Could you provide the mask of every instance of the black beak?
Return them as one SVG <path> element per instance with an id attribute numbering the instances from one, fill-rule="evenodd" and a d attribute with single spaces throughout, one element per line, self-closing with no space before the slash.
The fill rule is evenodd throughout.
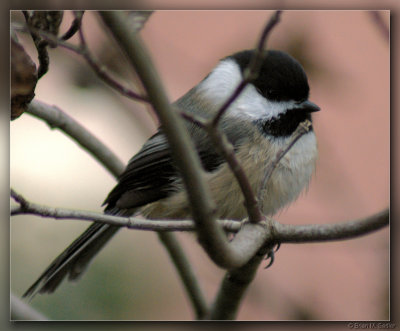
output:
<path id="1" fill-rule="evenodd" d="M 309 113 L 314 112 L 320 111 L 320 107 L 318 106 L 314 103 L 310 101 L 307 100 L 300 103 L 296 106 L 296 109 L 300 109 L 304 111 Z"/>

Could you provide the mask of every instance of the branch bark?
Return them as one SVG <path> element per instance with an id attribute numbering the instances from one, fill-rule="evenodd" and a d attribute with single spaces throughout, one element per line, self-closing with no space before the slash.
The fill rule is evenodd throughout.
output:
<path id="1" fill-rule="evenodd" d="M 270 218 L 258 223 L 257 226 L 249 223 L 230 220 L 220 220 L 216 221 L 220 227 L 229 232 L 238 232 L 237 236 L 240 243 L 248 249 L 254 249 L 251 241 L 261 242 L 260 249 L 266 245 L 272 246 L 278 243 L 301 243 L 320 242 L 349 239 L 376 231 L 388 225 L 389 225 L 389 208 L 370 216 L 356 220 L 327 224 L 311 224 L 303 225 L 283 224 Z M 11 215 L 31 214 L 47 218 L 64 219 L 74 219 L 88 221 L 92 221 L 125 227 L 131 229 L 154 231 L 196 231 L 196 224 L 191 220 L 153 220 L 143 219 L 136 217 L 126 217 L 109 215 L 93 212 L 49 207 L 31 202 L 26 199 L 11 188 L 11 197 L 20 205 L 11 207 Z M 247 227 L 247 231 L 242 230 Z"/>
<path id="2" fill-rule="evenodd" d="M 20 205 L 11 207 L 11 216 L 24 215 L 34 215 L 46 218 L 79 220 L 86 221 L 91 221 L 124 227 L 131 229 L 150 231 L 166 232 L 179 231 L 195 231 L 195 223 L 191 220 L 150 220 L 137 217 L 124 217 L 88 211 L 82 211 L 71 209 L 51 207 L 31 202 L 27 200 L 13 189 L 11 189 L 10 196 Z M 221 220 L 219 222 L 221 227 L 226 231 L 231 232 L 236 232 L 240 230 L 242 222 L 230 220 Z"/>
<path id="3" fill-rule="evenodd" d="M 189 298 L 195 311 L 196 316 L 197 320 L 204 319 L 208 312 L 208 306 L 198 282 L 197 283 L 197 278 L 192 269 L 190 264 L 178 243 L 175 236 L 171 233 L 162 232 L 158 232 L 159 240 L 168 248 L 167 250 L 173 263 L 181 278 Z"/>
<path id="4" fill-rule="evenodd" d="M 248 287 L 254 278 L 257 270 L 266 252 L 271 250 L 275 243 L 292 243 L 321 242 L 348 239 L 367 234 L 382 228 L 389 224 L 389 210 L 387 209 L 373 215 L 362 219 L 339 223 L 329 224 L 307 225 L 290 225 L 284 224 L 274 221 L 270 222 L 271 235 L 270 239 L 266 238 L 266 245 L 247 263 L 243 267 L 231 270 L 227 272 L 219 288 L 219 291 L 210 311 L 209 318 L 213 320 L 232 320 L 236 318 L 239 306 Z"/>
<path id="5" fill-rule="evenodd" d="M 117 156 L 98 139 L 79 123 L 56 106 L 50 106 L 38 100 L 33 100 L 29 106 L 27 112 L 36 117 L 46 122 L 50 127 L 59 129 L 65 133 L 96 159 L 101 164 L 108 169 L 108 170 L 116 179 L 120 173 L 121 174 L 125 167 L 122 161 L 119 160 Z"/>

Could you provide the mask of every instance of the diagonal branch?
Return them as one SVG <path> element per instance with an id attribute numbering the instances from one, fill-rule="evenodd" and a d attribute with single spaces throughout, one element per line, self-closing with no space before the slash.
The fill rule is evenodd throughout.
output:
<path id="1" fill-rule="evenodd" d="M 48 105 L 40 101 L 34 100 L 29 105 L 27 112 L 34 116 L 47 122 L 50 127 L 59 129 L 69 136 L 104 166 L 117 178 L 121 174 L 125 167 L 122 161 L 96 137 L 85 128 L 66 113 L 57 107 Z"/>
<path id="2" fill-rule="evenodd" d="M 239 96 L 249 83 L 255 79 L 259 74 L 260 67 L 264 59 L 264 49 L 266 41 L 273 28 L 280 20 L 281 11 L 277 10 L 269 19 L 263 31 L 260 39 L 255 49 L 254 54 L 247 69 L 245 71 L 242 80 L 234 91 L 218 111 L 214 118 L 205 126 L 211 138 L 216 146 L 224 156 L 239 185 L 243 195 L 250 222 L 255 223 L 259 222 L 264 219 L 259 205 L 260 197 L 257 198 L 242 167 L 236 158 L 232 147 L 222 132 L 218 131 L 218 124 L 222 117 L 228 109 Z M 266 184 L 268 180 L 263 182 Z"/>
<path id="3" fill-rule="evenodd" d="M 275 157 L 269 165 L 265 173 L 262 185 L 261 186 L 262 188 L 259 193 L 258 200 L 261 204 L 261 208 L 262 210 L 263 197 L 265 193 L 265 188 L 272 175 L 273 171 L 274 171 L 281 160 L 288 152 L 293 146 L 304 134 L 308 133 L 312 125 L 311 121 L 305 120 L 299 124 L 295 131 L 292 135 L 291 141 L 282 149 L 275 155 Z"/>
<path id="4" fill-rule="evenodd" d="M 74 36 L 81 28 L 81 25 L 83 17 L 85 11 L 81 10 L 76 10 L 78 11 L 74 11 L 74 19 L 69 29 L 62 35 L 60 39 L 63 40 L 67 40 Z"/>
<path id="5" fill-rule="evenodd" d="M 267 23 L 263 31 L 260 39 L 258 43 L 251 61 L 250 62 L 249 66 L 245 72 L 242 80 L 231 95 L 221 107 L 212 121 L 212 126 L 216 128 L 220 120 L 229 107 L 239 96 L 244 89 L 252 80 L 256 79 L 259 73 L 259 70 L 263 60 L 263 52 L 265 45 L 267 39 L 274 26 L 278 23 L 280 19 L 281 11 L 277 10 L 271 17 Z"/>
<path id="6" fill-rule="evenodd" d="M 166 232 L 158 232 L 159 240 L 168 248 L 167 250 L 181 278 L 184 285 L 189 298 L 191 301 L 195 311 L 198 320 L 204 319 L 208 312 L 208 306 L 198 282 L 189 262 L 186 257 L 173 234 Z"/>
<path id="7" fill-rule="evenodd" d="M 12 27 L 16 30 L 28 31 L 40 36 L 42 40 L 66 49 L 71 51 L 83 57 L 98 77 L 108 85 L 122 95 L 134 100 L 144 102 L 148 102 L 147 97 L 140 94 L 123 85 L 115 79 L 109 75 L 108 71 L 97 61 L 90 51 L 86 43 L 82 30 L 82 26 L 79 27 L 80 45 L 75 45 L 69 42 L 68 43 L 64 37 L 59 38 L 45 31 L 30 26 L 27 28 L 14 26 Z"/>

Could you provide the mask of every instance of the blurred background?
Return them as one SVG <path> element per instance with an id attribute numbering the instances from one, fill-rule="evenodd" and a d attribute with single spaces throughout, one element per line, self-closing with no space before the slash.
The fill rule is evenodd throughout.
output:
<path id="1" fill-rule="evenodd" d="M 362 218 L 380 211 L 389 205 L 390 127 L 390 47 L 368 11 L 285 11 L 266 44 L 268 48 L 287 51 L 301 62 L 308 76 L 311 90 L 310 99 L 322 108 L 314 117 L 314 128 L 318 137 L 319 155 L 316 172 L 307 191 L 293 204 L 275 216 L 278 221 L 290 224 L 332 223 Z M 370 235 L 346 241 L 328 243 L 283 245 L 278 252 L 273 266 L 266 270 L 260 268 L 243 301 L 237 318 L 241 320 L 384 320 L 389 318 L 389 232 L 387 228 Z M 193 315 L 189 302 L 165 251 L 154 233 L 122 230 L 94 261 L 82 280 L 75 284 L 66 282 L 52 295 L 38 295 L 30 304 L 51 319 L 68 320 L 191 320 Z M 171 100 L 175 100 L 200 81 L 222 57 L 237 51 L 254 47 L 272 11 L 159 11 L 152 14 L 141 33 Z M 52 130 L 43 122 L 25 113 L 10 125 L 10 186 L 31 201 L 51 206 L 102 212 L 101 204 L 116 182 L 107 171 L 60 131 Z M 50 50 L 50 70 L 38 83 L 35 94 L 38 100 L 56 105 L 76 119 L 105 143 L 126 163 L 157 128 L 157 119 L 148 107 L 122 97 L 100 82 L 80 57 L 64 49 Z M 28 216 L 13 217 L 11 224 L 11 291 L 19 297 L 60 252 L 89 225 L 82 221 L 59 221 Z M 122 59 L 94 12 L 85 12 L 83 28 L 92 52 L 120 80 L 128 84 L 136 80 L 134 74 Z M 193 265 L 209 301 L 214 298 L 225 272 L 213 264 L 190 234 L 177 234 Z M 32 58 L 36 61 L 36 52 L 29 38 L 21 35 L 21 39 Z M 66 12 L 60 31 L 66 31 L 73 17 L 70 12 Z M 389 11 L 380 11 L 380 15 L 389 26 Z M 11 17 L 15 22 L 23 19 L 21 12 L 14 12 Z"/>

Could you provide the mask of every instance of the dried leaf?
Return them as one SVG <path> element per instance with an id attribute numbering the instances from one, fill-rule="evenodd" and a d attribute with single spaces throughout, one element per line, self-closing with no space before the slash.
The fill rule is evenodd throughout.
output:
<path id="1" fill-rule="evenodd" d="M 34 92 L 37 81 L 37 73 L 35 64 L 22 46 L 15 38 L 11 38 L 11 120 L 18 118 L 26 109 L 28 105 L 34 97 Z"/>

